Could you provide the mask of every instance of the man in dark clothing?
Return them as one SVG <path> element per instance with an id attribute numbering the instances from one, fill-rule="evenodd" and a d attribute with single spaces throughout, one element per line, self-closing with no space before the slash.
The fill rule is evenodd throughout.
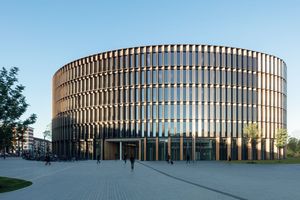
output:
<path id="1" fill-rule="evenodd" d="M 124 162 L 126 165 L 127 159 L 127 153 L 125 153 L 124 156 Z"/>
<path id="2" fill-rule="evenodd" d="M 100 164 L 100 155 L 101 154 L 97 155 L 97 164 Z"/>
<path id="3" fill-rule="evenodd" d="M 191 155 L 187 154 L 187 159 L 186 163 L 190 163 L 190 156 Z"/>
<path id="4" fill-rule="evenodd" d="M 47 165 L 51 165 L 50 161 L 50 157 L 48 153 L 45 158 L 46 163 L 44 164 Z"/>
<path id="5" fill-rule="evenodd" d="M 134 169 L 134 165 L 135 159 L 133 155 L 132 154 L 130 158 L 131 166 L 131 171 L 135 170 Z"/>

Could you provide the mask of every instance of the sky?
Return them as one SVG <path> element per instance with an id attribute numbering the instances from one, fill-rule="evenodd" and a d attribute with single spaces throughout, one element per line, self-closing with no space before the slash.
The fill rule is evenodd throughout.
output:
<path id="1" fill-rule="evenodd" d="M 24 119 L 34 112 L 38 117 L 37 122 L 33 125 L 35 137 L 43 137 L 42 134 L 51 122 L 52 116 L 51 87 L 53 74 L 62 66 L 76 59 L 105 51 L 136 46 L 160 44 L 207 44 L 237 47 L 258 51 L 274 55 L 281 58 L 286 62 L 288 69 L 288 86 L 287 115 L 289 135 L 300 138 L 300 119 L 298 115 L 300 111 L 300 95 L 299 91 L 300 79 L 299 55 L 300 39 L 300 1 L 294 0 L 253 0 L 249 1 L 219 0 L 202 1 L 198 0 L 169 0 L 126 0 L 95 1 L 89 0 L 85 1 L 67 0 L 42 0 L 30 1 L 2 0 L 0 4 L 0 67 L 19 67 L 19 82 L 26 87 L 24 94 L 30 106 L 24 115 Z"/>

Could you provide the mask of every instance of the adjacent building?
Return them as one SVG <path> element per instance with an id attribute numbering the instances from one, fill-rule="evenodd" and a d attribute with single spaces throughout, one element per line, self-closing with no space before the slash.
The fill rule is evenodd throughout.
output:
<path id="1" fill-rule="evenodd" d="M 274 140 L 277 128 L 286 128 L 287 124 L 286 100 L 287 96 L 287 67 L 283 60 L 275 56 L 246 49 L 222 46 L 189 44 L 158 45 L 127 48 L 109 51 L 81 58 L 65 65 L 57 71 L 53 77 L 52 103 L 53 103 L 52 137 L 54 153 L 62 157 L 76 157 L 86 159 L 94 159 L 98 154 L 103 159 L 121 159 L 124 154 L 134 154 L 139 160 L 165 160 L 169 154 L 173 160 L 183 160 L 189 157 L 195 160 L 226 160 L 230 155 L 233 160 L 258 159 L 273 159 L 277 151 Z M 243 136 L 243 127 L 252 123 L 258 124 L 261 137 L 256 142 L 248 143 Z"/>

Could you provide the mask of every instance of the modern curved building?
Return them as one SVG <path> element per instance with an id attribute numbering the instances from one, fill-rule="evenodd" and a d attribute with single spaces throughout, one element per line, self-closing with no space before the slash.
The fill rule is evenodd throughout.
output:
<path id="1" fill-rule="evenodd" d="M 121 159 L 124 154 L 134 154 L 139 160 L 166 160 L 168 154 L 175 160 L 184 160 L 188 157 L 195 160 L 226 160 L 230 155 L 233 160 L 258 159 L 273 159 L 277 149 L 274 142 L 275 133 L 277 128 L 287 128 L 286 109 L 287 90 L 286 77 L 286 65 L 283 60 L 272 55 L 245 49 L 211 45 L 178 44 L 174 45 L 157 45 L 128 48 L 109 51 L 78 59 L 65 65 L 57 71 L 53 77 L 53 113 L 52 132 L 53 150 L 58 156 L 66 158 L 75 157 L 83 159 L 95 159 L 98 154 L 103 159 Z M 243 127 L 251 123 L 257 123 L 261 133 L 260 139 L 255 142 L 249 143 L 243 138 Z"/>

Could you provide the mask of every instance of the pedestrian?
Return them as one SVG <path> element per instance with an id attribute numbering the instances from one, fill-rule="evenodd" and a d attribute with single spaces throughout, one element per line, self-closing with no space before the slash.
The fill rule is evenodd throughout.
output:
<path id="1" fill-rule="evenodd" d="M 228 159 L 228 161 L 231 162 L 231 156 L 229 154 Z"/>
<path id="2" fill-rule="evenodd" d="M 133 153 L 130 157 L 131 167 L 131 171 L 135 170 L 134 169 L 134 165 L 135 159 L 133 155 Z"/>
<path id="3" fill-rule="evenodd" d="M 50 158 L 49 154 L 47 154 L 45 158 L 45 162 L 46 160 L 45 165 L 51 165 Z"/>
<path id="4" fill-rule="evenodd" d="M 187 158 L 186 162 L 187 164 L 190 163 L 190 156 L 191 155 L 187 154 Z"/>
<path id="5" fill-rule="evenodd" d="M 168 165 L 170 163 L 171 159 L 170 154 L 168 154 L 167 159 Z"/>
<path id="6" fill-rule="evenodd" d="M 100 154 L 98 154 L 97 157 L 97 164 L 100 164 Z"/>
<path id="7" fill-rule="evenodd" d="M 127 159 L 127 153 L 125 153 L 124 156 L 124 162 L 126 165 Z"/>

